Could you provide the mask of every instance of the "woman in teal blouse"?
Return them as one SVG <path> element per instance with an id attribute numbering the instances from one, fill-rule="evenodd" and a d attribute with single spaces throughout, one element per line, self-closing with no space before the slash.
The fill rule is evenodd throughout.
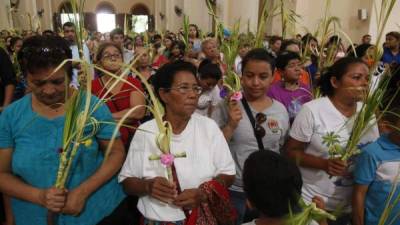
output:
<path id="1" fill-rule="evenodd" d="M 38 225 L 47 224 L 47 217 L 48 211 L 58 213 L 55 219 L 56 224 L 71 225 L 123 224 L 122 211 L 126 209 L 125 196 L 114 175 L 118 172 L 125 158 L 122 142 L 118 139 L 114 144 L 110 153 L 105 161 L 103 152 L 108 144 L 115 127 L 111 125 L 102 124 L 92 139 L 92 144 L 87 146 L 82 144 L 73 163 L 68 181 L 66 185 L 66 190 L 60 190 L 52 187 L 55 183 L 58 168 L 65 116 L 64 104 L 65 100 L 65 84 L 68 80 L 65 75 L 72 75 L 71 65 L 67 64 L 53 75 L 49 76 L 62 61 L 72 57 L 68 46 L 62 38 L 34 36 L 26 40 L 19 56 L 23 70 L 32 93 L 27 95 L 4 110 L 0 118 L 0 191 L 11 197 L 11 205 L 16 225 Z M 106 106 L 103 105 L 92 114 L 99 121 L 113 122 L 111 114 Z M 99 99 L 92 96 L 93 106 Z M 89 132 L 93 128 L 88 126 L 85 132 Z"/>

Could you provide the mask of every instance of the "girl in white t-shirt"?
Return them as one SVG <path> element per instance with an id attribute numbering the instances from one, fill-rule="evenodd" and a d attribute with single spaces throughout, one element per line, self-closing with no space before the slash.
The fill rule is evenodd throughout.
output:
<path id="1" fill-rule="evenodd" d="M 271 55 L 265 50 L 260 48 L 249 51 L 243 59 L 242 64 L 242 70 L 241 83 L 243 91 L 243 99 L 238 101 L 234 100 L 229 101 L 229 104 L 222 102 L 216 107 L 212 117 L 221 128 L 228 143 L 236 165 L 236 176 L 234 184 L 230 188 L 230 196 L 238 214 L 237 224 L 241 224 L 246 215 L 246 197 L 243 190 L 242 173 L 244 162 L 250 154 L 256 151 L 270 150 L 279 153 L 282 146 L 285 140 L 289 126 L 289 117 L 286 109 L 283 104 L 267 96 L 266 94 L 273 79 L 273 72 L 275 68 L 275 64 Z M 255 118 L 253 122 L 251 118 Z"/>
<path id="2" fill-rule="evenodd" d="M 347 224 L 350 220 L 350 205 L 352 186 L 353 184 L 349 170 L 348 171 L 350 162 L 346 162 L 333 158 L 329 156 L 328 148 L 323 142 L 323 137 L 329 133 L 333 133 L 339 135 L 340 146 L 345 147 L 351 134 L 354 120 L 361 105 L 361 101 L 368 88 L 368 83 L 369 71 L 367 65 L 360 59 L 346 57 L 338 60 L 321 78 L 321 92 L 324 97 L 306 103 L 296 117 L 289 134 L 290 136 L 286 144 L 286 148 L 288 156 L 294 159 L 299 163 L 302 175 L 303 181 L 302 195 L 306 202 L 310 202 L 313 196 L 321 196 L 325 203 L 327 211 L 333 211 L 341 207 L 345 214 L 335 222 L 328 221 L 329 224 Z M 379 136 L 377 126 L 373 126 L 365 134 L 361 140 L 361 144 L 373 141 Z"/>

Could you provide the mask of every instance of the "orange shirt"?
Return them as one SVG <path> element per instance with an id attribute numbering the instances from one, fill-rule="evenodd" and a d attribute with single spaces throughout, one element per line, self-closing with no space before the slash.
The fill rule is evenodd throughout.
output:
<path id="1" fill-rule="evenodd" d="M 303 69 L 301 69 L 301 72 L 299 80 L 301 82 L 305 85 L 311 88 L 310 77 L 308 73 L 308 72 Z M 279 69 L 275 69 L 273 83 L 275 83 L 282 80 L 282 78 L 281 71 Z"/>

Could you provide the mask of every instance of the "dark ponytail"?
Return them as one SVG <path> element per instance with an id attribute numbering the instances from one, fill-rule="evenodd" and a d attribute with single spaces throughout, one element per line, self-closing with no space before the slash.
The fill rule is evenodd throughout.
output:
<path id="1" fill-rule="evenodd" d="M 332 77 L 334 77 L 338 80 L 342 80 L 341 79 L 346 72 L 347 72 L 349 67 L 354 64 L 366 64 L 362 59 L 358 58 L 348 57 L 344 57 L 335 62 L 334 64 L 325 71 L 321 77 L 319 84 L 320 84 L 320 89 L 322 96 L 333 96 L 335 91 L 335 89 L 332 85 L 331 80 Z"/>

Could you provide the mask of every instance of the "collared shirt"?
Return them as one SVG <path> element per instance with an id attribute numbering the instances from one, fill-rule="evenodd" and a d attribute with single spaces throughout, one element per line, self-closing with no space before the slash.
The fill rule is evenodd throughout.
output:
<path id="1" fill-rule="evenodd" d="M 354 179 L 355 183 L 368 186 L 368 190 L 365 199 L 365 224 L 377 224 L 386 205 L 386 201 L 392 189 L 395 184 L 399 185 L 400 182 L 398 174 L 400 173 L 400 147 L 392 142 L 387 135 L 383 135 L 376 141 L 366 146 L 362 149 L 362 153 L 358 156 L 354 173 Z M 400 204 L 397 204 L 391 212 L 387 221 L 391 221 L 392 218 L 400 212 Z M 400 193 L 400 188 L 398 185 L 394 195 L 394 200 Z M 400 224 L 400 220 L 398 217 L 397 220 L 394 224 Z"/>

